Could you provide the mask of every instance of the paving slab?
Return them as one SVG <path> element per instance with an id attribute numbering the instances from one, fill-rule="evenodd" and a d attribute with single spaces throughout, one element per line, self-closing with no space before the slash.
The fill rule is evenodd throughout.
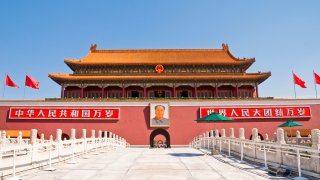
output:
<path id="1" fill-rule="evenodd" d="M 229 163 L 237 163 L 231 159 L 226 164 L 220 159 L 224 157 L 215 157 L 207 155 L 196 149 L 188 148 L 148 149 L 150 148 L 129 148 L 127 149 L 118 149 L 111 152 L 101 153 L 98 155 L 93 155 L 89 154 L 90 159 L 76 158 L 77 164 L 65 164 L 53 165 L 58 170 L 49 172 L 41 170 L 34 170 L 20 175 L 23 179 L 38 180 L 43 179 L 47 180 L 56 179 L 77 179 L 89 180 L 110 179 L 128 179 L 133 180 L 137 179 L 141 180 L 146 179 L 171 179 L 175 180 L 186 179 L 208 179 L 235 180 L 268 179 L 273 177 L 267 175 L 266 171 L 261 171 L 259 167 L 251 166 L 247 164 L 242 164 L 239 168 Z"/>

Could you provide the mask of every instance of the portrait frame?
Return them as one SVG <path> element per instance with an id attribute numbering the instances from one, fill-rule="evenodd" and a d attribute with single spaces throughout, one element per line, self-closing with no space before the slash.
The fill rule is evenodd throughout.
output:
<path id="1" fill-rule="evenodd" d="M 170 107 L 168 102 L 161 102 L 157 103 L 150 103 L 150 127 L 170 127 Z M 156 112 L 155 108 L 158 106 L 163 106 L 164 108 L 163 121 L 157 121 L 161 123 L 155 123 L 156 116 Z M 162 122 L 163 122 L 165 123 L 162 124 Z"/>

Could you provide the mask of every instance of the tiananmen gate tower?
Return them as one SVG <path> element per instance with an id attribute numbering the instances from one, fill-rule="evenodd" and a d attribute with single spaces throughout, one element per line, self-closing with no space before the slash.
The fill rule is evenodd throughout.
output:
<path id="1" fill-rule="evenodd" d="M 246 71 L 255 61 L 255 59 L 245 59 L 235 58 L 230 52 L 227 44 L 223 44 L 221 49 L 162 49 L 140 50 L 96 50 L 97 45 L 92 45 L 89 53 L 85 58 L 78 60 L 65 60 L 65 62 L 72 70 L 74 74 L 49 74 L 49 77 L 59 84 L 62 88 L 61 98 L 128 98 L 137 98 L 141 97 L 145 98 L 156 97 L 168 98 L 173 97 L 198 97 L 202 98 L 211 97 L 220 97 L 224 98 L 237 97 L 258 97 L 258 85 L 267 79 L 272 73 L 246 73 Z"/>
<path id="2" fill-rule="evenodd" d="M 187 145 L 197 136 L 214 128 L 213 123 L 207 122 L 196 122 L 197 119 L 208 115 L 213 112 L 229 117 L 235 120 L 226 122 L 214 122 L 217 129 L 225 129 L 234 128 L 236 138 L 238 134 L 238 128 L 245 128 L 245 135 L 248 140 L 251 135 L 251 128 L 258 128 L 260 138 L 264 139 L 267 133 L 271 139 L 277 127 L 290 118 L 303 124 L 303 129 L 307 132 L 312 129 L 320 127 L 320 99 L 279 99 L 260 97 L 258 86 L 271 76 L 271 72 L 263 72 L 247 73 L 248 68 L 255 62 L 255 58 L 237 58 L 231 53 L 227 44 L 222 44 L 222 49 L 151 49 L 129 50 L 98 50 L 96 44 L 92 44 L 86 57 L 78 59 L 65 59 L 64 63 L 74 72 L 72 74 L 56 73 L 50 73 L 49 77 L 61 87 L 61 97 L 42 100 L 0 101 L 0 130 L 21 130 L 38 129 L 39 133 L 44 133 L 46 139 L 58 129 L 62 129 L 64 138 L 70 138 L 70 128 L 76 128 L 78 138 L 82 129 L 108 131 L 119 135 L 127 140 L 133 146 L 152 146 L 160 140 L 165 142 L 170 147 Z"/>

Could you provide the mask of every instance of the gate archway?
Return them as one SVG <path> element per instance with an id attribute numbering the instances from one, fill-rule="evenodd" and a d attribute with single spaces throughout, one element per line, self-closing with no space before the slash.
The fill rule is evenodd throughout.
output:
<path id="1" fill-rule="evenodd" d="M 155 147 L 154 140 L 154 138 L 158 135 L 163 135 L 165 138 L 165 143 L 167 148 L 170 148 L 170 134 L 164 129 L 158 128 L 160 129 L 155 129 L 150 135 L 150 146 L 151 148 Z"/>

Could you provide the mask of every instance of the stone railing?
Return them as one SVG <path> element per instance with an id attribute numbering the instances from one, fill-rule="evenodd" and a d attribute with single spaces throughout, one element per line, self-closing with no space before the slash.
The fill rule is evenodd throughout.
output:
<path id="1" fill-rule="evenodd" d="M 89 154 L 96 154 L 113 150 L 117 148 L 128 148 L 129 144 L 123 138 L 109 132 L 109 136 L 102 137 L 102 131 L 99 130 L 98 137 L 95 137 L 95 130 L 92 130 L 92 136 L 87 139 L 86 133 L 86 129 L 82 129 L 82 138 L 76 139 L 75 129 L 71 130 L 71 139 L 62 141 L 61 136 L 62 132 L 61 129 L 57 129 L 56 134 L 56 138 L 54 141 L 51 135 L 49 140 L 43 140 L 43 134 L 41 139 L 37 139 L 37 130 L 33 129 L 31 131 L 31 138 L 25 141 L 18 138 L 15 139 L 11 138 L 9 140 L 2 137 L 0 148 L 0 177 L 5 178 L 11 176 L 16 179 L 16 172 L 24 171 L 35 168 L 41 168 L 45 170 L 54 170 L 52 165 L 59 162 L 76 163 L 76 158 L 80 157 L 85 158 L 89 158 Z M 108 134 L 106 130 L 104 134 Z"/>
<path id="2" fill-rule="evenodd" d="M 239 162 L 246 160 L 254 163 L 263 164 L 265 169 L 267 169 L 271 166 L 276 167 L 281 167 L 297 173 L 300 178 L 302 174 L 320 179 L 320 129 L 313 129 L 311 135 L 311 146 L 303 146 L 290 144 L 286 144 L 283 129 L 279 128 L 276 133 L 276 141 L 274 142 L 266 140 L 265 141 L 261 141 L 258 135 L 258 131 L 256 128 L 252 129 L 252 140 L 246 140 L 244 134 L 244 129 L 240 127 L 238 139 L 234 137 L 234 129 L 230 127 L 230 136 L 226 138 L 225 129 L 221 129 L 221 136 L 219 136 L 218 130 L 214 131 L 206 132 L 199 136 L 195 137 L 193 141 L 189 145 L 194 148 L 209 150 L 213 154 L 223 153 L 229 156 L 235 156 L 239 158 Z"/>

